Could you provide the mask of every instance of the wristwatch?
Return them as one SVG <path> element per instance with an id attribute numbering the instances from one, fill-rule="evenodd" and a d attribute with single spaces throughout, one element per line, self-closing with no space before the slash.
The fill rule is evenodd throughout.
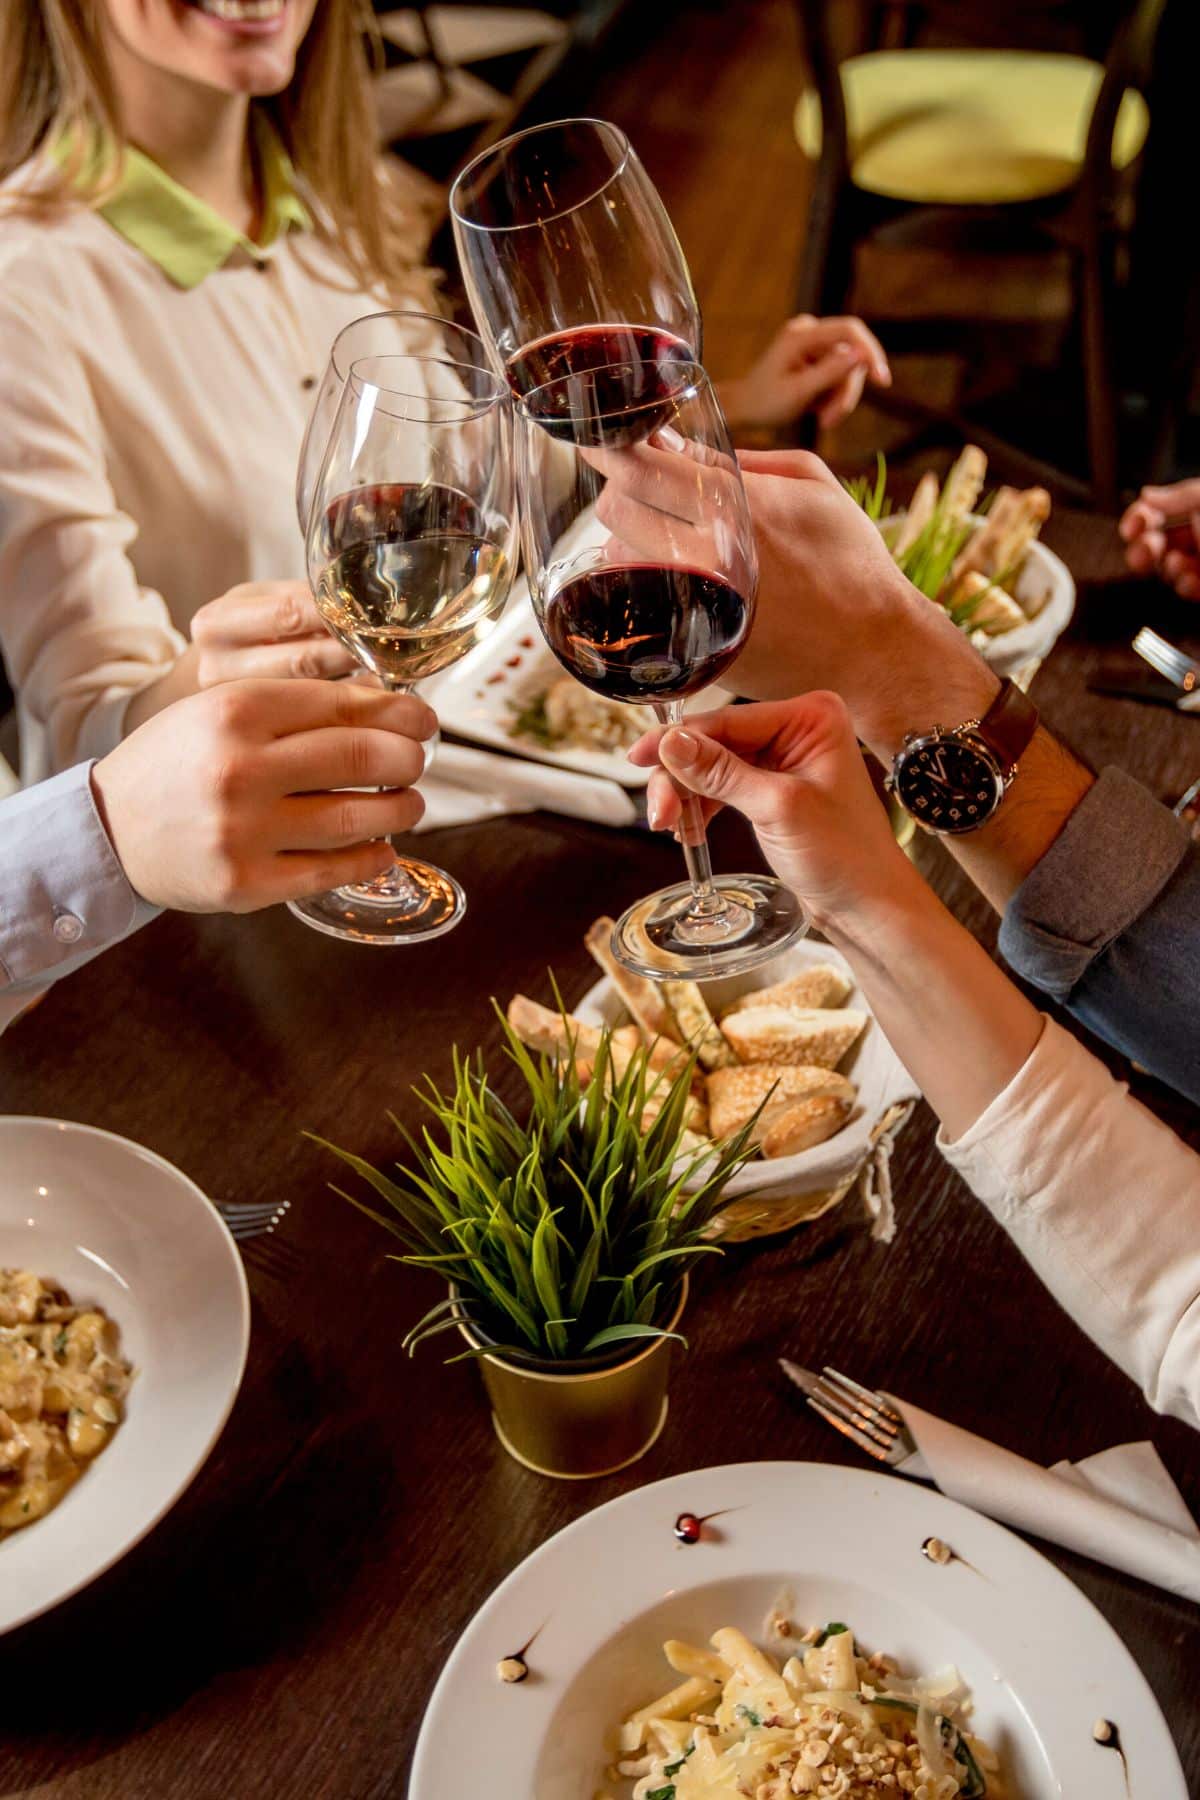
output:
<path id="1" fill-rule="evenodd" d="M 886 786 L 921 827 L 938 834 L 959 835 L 979 829 L 994 815 L 1017 772 L 1018 762 L 1036 732 L 1039 712 L 1025 694 L 1010 680 L 1005 680 L 986 714 L 949 729 L 936 724 L 929 732 L 907 734 L 895 758 Z"/>

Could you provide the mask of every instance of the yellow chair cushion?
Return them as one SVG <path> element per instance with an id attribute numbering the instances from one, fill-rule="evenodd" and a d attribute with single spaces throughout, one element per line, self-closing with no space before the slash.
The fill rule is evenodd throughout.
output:
<path id="1" fill-rule="evenodd" d="M 840 70 L 846 106 L 851 176 L 855 186 L 878 195 L 919 204 L 999 204 L 1031 200 L 1067 190 L 1080 176 L 1090 119 L 1103 77 L 1103 66 L 1087 59 L 1061 54 L 983 50 L 951 51 L 921 49 L 871 53 L 846 60 Z M 1122 99 L 1113 138 L 1113 166 L 1123 168 L 1137 156 L 1148 132 L 1149 112 L 1141 95 L 1128 89 Z M 802 150 L 812 159 L 819 157 L 823 130 L 817 92 L 810 90 L 798 102 L 794 127 Z"/>

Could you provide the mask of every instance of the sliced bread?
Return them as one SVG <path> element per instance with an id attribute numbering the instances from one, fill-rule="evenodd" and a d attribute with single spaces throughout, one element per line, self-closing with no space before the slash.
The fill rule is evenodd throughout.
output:
<path id="1" fill-rule="evenodd" d="M 739 1130 L 768 1096 L 772 1107 L 818 1096 L 842 1097 L 850 1107 L 855 1102 L 855 1088 L 847 1078 L 829 1069 L 811 1066 L 757 1064 L 721 1068 L 710 1073 L 707 1079 L 710 1130 L 713 1138 L 724 1138 Z"/>
<path id="2" fill-rule="evenodd" d="M 671 1010 L 680 1041 L 695 1053 L 700 1064 L 707 1070 L 732 1065 L 738 1060 L 713 1017 L 698 985 L 687 980 L 665 980 L 662 985 L 666 1001 Z"/>
<path id="3" fill-rule="evenodd" d="M 794 1009 L 780 1006 L 762 1005 L 728 1016 L 724 1024 L 725 1035 L 743 1064 L 802 1065 L 834 1069 L 863 1031 L 868 1014 L 853 1009 Z"/>
<path id="4" fill-rule="evenodd" d="M 767 1159 L 793 1155 L 823 1142 L 840 1130 L 850 1117 L 854 1101 L 840 1094 L 824 1094 L 766 1106 L 753 1134 L 759 1144 L 763 1157 Z"/>
<path id="5" fill-rule="evenodd" d="M 815 1008 L 834 1008 L 843 1005 L 851 990 L 851 980 L 841 969 L 831 964 L 817 964 L 806 969 L 790 979 L 759 990 L 746 993 L 731 1003 L 722 1014 L 722 1022 L 734 1014 L 763 1006 L 775 1006 L 806 1011 Z"/>
<path id="6" fill-rule="evenodd" d="M 616 961 L 611 950 L 613 919 L 602 917 L 593 922 L 585 937 L 585 947 L 614 986 L 632 1018 L 650 1040 L 664 1038 L 670 1041 L 678 1041 L 674 1020 L 657 983 L 626 969 Z"/>

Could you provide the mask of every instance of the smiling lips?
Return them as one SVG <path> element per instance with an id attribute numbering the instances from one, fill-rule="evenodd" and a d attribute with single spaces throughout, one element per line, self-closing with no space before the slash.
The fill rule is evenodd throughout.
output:
<path id="1" fill-rule="evenodd" d="M 186 0 L 187 4 L 208 16 L 223 23 L 252 25 L 269 23 L 281 17 L 286 10 L 287 0 Z"/>

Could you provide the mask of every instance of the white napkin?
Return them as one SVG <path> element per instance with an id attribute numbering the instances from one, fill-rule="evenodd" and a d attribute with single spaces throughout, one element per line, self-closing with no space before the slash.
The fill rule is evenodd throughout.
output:
<path id="1" fill-rule="evenodd" d="M 1117 1446 L 1075 1464 L 1059 1463 L 1049 1470 L 888 1394 L 917 1444 L 917 1452 L 896 1468 L 902 1474 L 932 1480 L 946 1495 L 994 1518 L 1150 1582 L 1180 1597 L 1200 1602 L 1200 1530 L 1152 1444 L 1145 1442 Z"/>
<path id="2" fill-rule="evenodd" d="M 547 765 L 442 742 L 439 746 L 432 771 L 418 784 L 427 809 L 416 831 L 427 832 L 520 812 L 542 809 L 612 827 L 627 827 L 637 823 L 638 811 L 630 795 L 614 782 Z"/>

